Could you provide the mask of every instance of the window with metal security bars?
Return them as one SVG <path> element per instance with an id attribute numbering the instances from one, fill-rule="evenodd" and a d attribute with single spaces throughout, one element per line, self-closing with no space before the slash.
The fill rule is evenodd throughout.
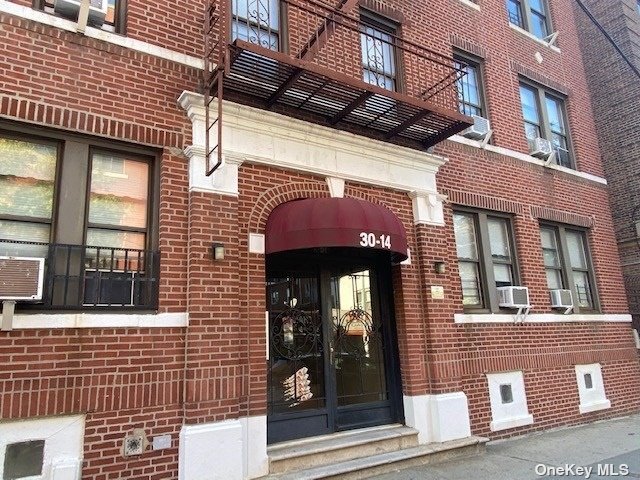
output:
<path id="1" fill-rule="evenodd" d="M 537 37 L 543 39 L 550 35 L 551 31 L 548 17 L 546 0 L 507 0 L 506 5 L 508 17 L 510 23 L 528 31 Z"/>
<path id="2" fill-rule="evenodd" d="M 154 169 L 157 163 L 150 151 L 109 142 L 96 141 L 77 136 L 67 136 L 52 132 L 50 137 L 39 137 L 25 128 L 19 127 L 0 131 L 0 199 L 0 256 L 45 258 L 43 295 L 40 306 L 55 308 L 117 307 L 154 308 L 157 297 L 158 254 L 155 250 L 157 223 L 154 219 Z"/>
<path id="3" fill-rule="evenodd" d="M 587 311 L 594 311 L 598 309 L 598 305 L 591 262 L 587 245 L 586 232 L 561 225 L 541 225 L 540 230 L 542 251 L 548 289 L 571 289 L 574 300 L 574 312 Z"/>
<path id="4" fill-rule="evenodd" d="M 462 291 L 463 305 L 466 310 L 480 310 L 496 312 L 500 311 L 497 296 L 497 287 L 517 285 L 517 276 L 516 259 L 510 218 L 507 216 L 493 215 L 481 212 L 459 210 L 454 213 L 453 220 L 459 271 Z"/>
<path id="5" fill-rule="evenodd" d="M 231 27 L 231 31 L 232 39 L 239 39 L 276 51 L 280 51 L 280 22 L 281 14 L 280 10 L 281 6 L 279 0 L 232 0 Z"/>
<path id="6" fill-rule="evenodd" d="M 565 103 L 560 94 L 556 93 L 535 85 L 521 82 L 520 87 L 520 96 L 526 139 L 532 143 L 537 137 L 544 138 L 550 141 L 555 152 L 554 163 L 569 168 L 575 168 L 570 147 L 569 133 L 567 125 Z"/>
<path id="7" fill-rule="evenodd" d="M 480 63 L 466 56 L 456 54 L 454 57 L 454 66 L 465 73 L 457 82 L 457 88 L 460 112 L 466 115 L 475 115 L 486 118 L 486 114 L 484 108 L 482 78 L 481 67 Z"/>
<path id="8" fill-rule="evenodd" d="M 90 5 L 97 8 L 105 7 L 104 22 L 100 26 L 102 29 L 119 33 L 125 33 L 126 4 L 127 0 L 90 0 Z M 35 7 L 50 13 L 55 13 L 55 2 L 52 0 L 36 0 Z M 71 0 L 77 4 L 81 1 L 79 0 Z"/>
<path id="9" fill-rule="evenodd" d="M 394 91 L 398 89 L 397 80 L 397 60 L 394 39 L 397 34 L 397 27 L 394 23 L 367 10 L 360 11 L 361 31 L 360 37 L 363 74 L 363 80 L 368 83 L 389 90 Z"/>

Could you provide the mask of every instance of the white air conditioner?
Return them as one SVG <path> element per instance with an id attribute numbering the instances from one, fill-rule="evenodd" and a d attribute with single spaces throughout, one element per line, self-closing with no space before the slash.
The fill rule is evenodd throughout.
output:
<path id="1" fill-rule="evenodd" d="M 461 135 L 468 138 L 481 140 L 485 138 L 489 134 L 490 130 L 490 124 L 489 120 L 477 115 L 472 115 L 473 121 L 474 119 L 474 124 L 461 132 Z"/>
<path id="2" fill-rule="evenodd" d="M 22 257 L 14 257 L 0 256 L 0 300 L 30 300 L 34 301 L 42 300 L 44 272 L 44 258 Z"/>
<path id="3" fill-rule="evenodd" d="M 108 9 L 108 0 L 90 0 L 88 23 L 94 26 L 103 26 Z M 54 11 L 55 13 L 73 20 L 77 20 L 78 14 L 80 8 L 81 0 L 54 0 Z"/>
<path id="4" fill-rule="evenodd" d="M 528 287 L 518 286 L 497 287 L 499 304 L 499 307 L 523 309 L 530 307 Z"/>
<path id="5" fill-rule="evenodd" d="M 551 307 L 554 308 L 565 308 L 565 309 L 573 307 L 573 301 L 572 294 L 571 290 L 565 289 L 550 289 Z"/>
<path id="6" fill-rule="evenodd" d="M 550 141 L 540 137 L 536 137 L 535 139 L 528 141 L 529 145 L 529 151 L 532 156 L 539 158 L 547 158 L 552 154 L 553 150 L 552 145 Z"/>

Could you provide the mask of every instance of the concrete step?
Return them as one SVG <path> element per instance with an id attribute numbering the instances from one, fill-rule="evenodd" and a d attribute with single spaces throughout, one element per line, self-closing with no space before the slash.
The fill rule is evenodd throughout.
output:
<path id="1" fill-rule="evenodd" d="M 355 430 L 317 437 L 296 440 L 273 445 L 268 448 L 268 454 L 270 461 L 270 474 L 276 474 L 302 470 L 331 463 L 347 461 L 417 446 L 418 442 L 417 436 L 418 432 L 412 428 L 396 424 Z"/>
<path id="2" fill-rule="evenodd" d="M 408 467 L 446 461 L 457 458 L 462 458 L 476 455 L 484 452 L 487 438 L 473 436 L 468 438 L 424 445 L 371 455 L 346 461 L 338 461 L 301 470 L 278 474 L 271 474 L 263 480 L 310 480 L 325 479 L 358 480 Z"/>

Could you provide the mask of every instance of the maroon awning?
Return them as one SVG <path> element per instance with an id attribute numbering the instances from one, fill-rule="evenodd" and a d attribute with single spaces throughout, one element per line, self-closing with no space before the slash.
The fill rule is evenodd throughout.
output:
<path id="1" fill-rule="evenodd" d="M 407 258 L 407 241 L 403 226 L 395 214 L 383 206 L 352 198 L 316 198 L 291 201 L 277 206 L 271 213 L 268 219 L 266 229 L 266 253 L 322 247 L 352 247 L 385 251 L 391 252 L 396 260 L 403 260 Z"/>

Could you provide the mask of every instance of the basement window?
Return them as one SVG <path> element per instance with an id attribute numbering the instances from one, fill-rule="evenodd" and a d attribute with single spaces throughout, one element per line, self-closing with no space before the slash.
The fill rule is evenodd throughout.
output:
<path id="1" fill-rule="evenodd" d="M 4 458 L 3 480 L 11 480 L 42 475 L 44 454 L 44 450 L 45 440 L 32 440 L 10 444 L 6 446 Z"/>

